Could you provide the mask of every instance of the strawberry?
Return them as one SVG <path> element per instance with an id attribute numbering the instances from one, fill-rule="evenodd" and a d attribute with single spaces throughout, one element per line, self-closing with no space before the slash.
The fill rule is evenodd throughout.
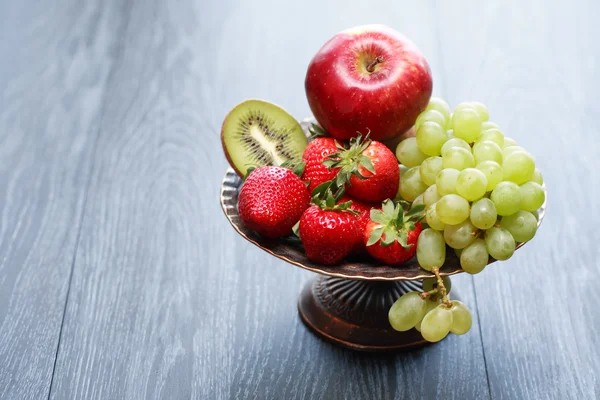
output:
<path id="1" fill-rule="evenodd" d="M 247 227 L 269 238 L 283 237 L 291 233 L 293 228 L 310 204 L 310 195 L 303 181 L 291 170 L 287 168 L 274 166 L 263 166 L 252 171 L 244 183 L 239 194 L 238 208 L 240 217 Z"/>
<path id="2" fill-rule="evenodd" d="M 305 164 L 305 168 L 301 179 L 309 184 L 309 191 L 312 192 L 316 187 L 325 182 L 334 179 L 339 169 L 335 168 L 330 169 L 322 163 L 328 156 L 339 151 L 339 144 L 336 145 L 336 140 L 330 137 L 318 137 L 309 143 L 304 152 L 302 158 Z"/>
<path id="3" fill-rule="evenodd" d="M 413 207 L 409 210 L 405 210 L 402 204 L 394 204 L 391 200 L 387 200 L 383 203 L 382 210 L 372 210 L 370 213 L 371 220 L 368 224 L 364 233 L 363 240 L 369 253 L 373 257 L 378 260 L 389 265 L 396 265 L 401 264 L 413 258 L 416 252 L 418 237 L 422 230 L 420 221 L 423 217 L 424 206 L 420 205 Z"/>
<path id="4" fill-rule="evenodd" d="M 361 239 L 357 218 L 349 208 L 350 203 L 335 204 L 335 200 L 329 191 L 326 200 L 320 201 L 316 198 L 312 198 L 317 204 L 307 209 L 301 217 L 299 225 L 299 233 L 304 246 L 307 258 L 312 261 L 327 265 L 337 264 L 349 254 Z"/>
<path id="5" fill-rule="evenodd" d="M 338 204 L 344 203 L 351 202 L 349 209 L 356 211 L 356 217 L 358 222 L 358 226 L 361 239 L 355 248 L 352 254 L 357 255 L 366 254 L 366 249 L 364 244 L 362 240 L 367 224 L 371 221 L 370 217 L 370 213 L 371 209 L 381 209 L 381 204 L 371 204 L 357 200 L 344 194 L 338 202 Z"/>
<path id="6" fill-rule="evenodd" d="M 400 177 L 399 164 L 393 152 L 380 142 L 368 140 L 360 135 L 350 140 L 350 147 L 330 155 L 323 163 L 331 169 L 339 168 L 336 178 L 337 185 L 346 184 L 346 192 L 353 197 L 368 202 L 379 203 L 386 199 L 394 198 L 397 193 Z"/>

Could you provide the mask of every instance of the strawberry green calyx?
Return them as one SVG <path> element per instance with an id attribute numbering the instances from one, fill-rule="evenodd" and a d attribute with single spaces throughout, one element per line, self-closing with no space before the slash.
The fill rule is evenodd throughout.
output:
<path id="1" fill-rule="evenodd" d="M 370 246 L 380 241 L 380 246 L 390 246 L 396 241 L 406 250 L 410 249 L 412 245 L 407 243 L 408 239 L 408 233 L 416 228 L 416 224 L 424 218 L 424 205 L 418 205 L 411 208 L 408 203 L 401 202 L 395 203 L 392 200 L 388 199 L 382 203 L 382 210 L 372 209 L 370 213 L 370 219 L 380 225 L 371 232 L 366 246 Z"/>
<path id="2" fill-rule="evenodd" d="M 305 162 L 294 163 L 293 161 L 289 160 L 287 160 L 280 165 L 281 167 L 291 169 L 294 173 L 296 175 L 301 178 L 304 171 L 306 165 Z"/>
<path id="3" fill-rule="evenodd" d="M 370 145 L 371 141 L 368 134 L 363 138 L 360 133 L 357 137 L 350 139 L 350 147 L 346 148 L 336 141 L 336 146 L 340 151 L 329 155 L 323 162 L 329 169 L 334 168 L 340 168 L 336 178 L 336 184 L 341 187 L 345 184 L 349 184 L 351 175 L 354 175 L 361 179 L 368 179 L 358 171 L 361 166 L 373 174 L 375 174 L 375 168 L 370 158 L 362 154 Z"/>
<path id="4" fill-rule="evenodd" d="M 330 136 L 322 127 L 316 124 L 312 123 L 310 127 L 308 128 L 311 140 L 320 137 L 326 137 Z"/>
<path id="5" fill-rule="evenodd" d="M 312 202 L 323 210 L 338 211 L 346 211 L 355 215 L 358 215 L 358 211 L 351 209 L 352 201 L 349 201 L 337 204 L 345 192 L 344 186 L 338 187 L 335 180 L 328 181 L 316 187 L 312 193 Z"/>

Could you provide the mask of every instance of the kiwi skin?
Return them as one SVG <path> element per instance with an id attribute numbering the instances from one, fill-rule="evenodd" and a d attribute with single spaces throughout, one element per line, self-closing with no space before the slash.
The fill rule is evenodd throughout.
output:
<path id="1" fill-rule="evenodd" d="M 232 111 L 238 107 L 238 106 L 244 102 L 241 102 L 231 109 L 226 116 L 223 121 L 221 129 L 220 136 L 223 151 L 227 160 L 230 165 L 239 176 L 244 179 L 246 174 L 237 169 L 233 161 L 230 156 L 225 143 L 224 134 L 225 127 Z M 253 98 L 248 100 L 254 100 Z"/>
<path id="2" fill-rule="evenodd" d="M 242 179 L 246 179 L 246 171 L 241 171 L 237 168 L 230 155 L 227 149 L 225 141 L 225 128 L 231 115 L 237 108 L 243 104 L 248 102 L 255 101 L 267 103 L 271 106 L 280 110 L 284 113 L 289 114 L 285 109 L 273 103 L 260 99 L 250 98 L 252 99 L 247 99 L 241 102 L 231 109 L 226 116 L 223 121 L 220 135 L 223 151 L 227 160 L 230 165 L 234 170 Z M 301 125 L 296 121 L 299 127 Z"/>

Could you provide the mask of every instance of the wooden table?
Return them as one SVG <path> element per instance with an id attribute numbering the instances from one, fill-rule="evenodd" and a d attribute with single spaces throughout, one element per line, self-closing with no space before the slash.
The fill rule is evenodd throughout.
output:
<path id="1" fill-rule="evenodd" d="M 434 399 L 592 399 L 600 397 L 599 285 L 600 259 L 599 209 L 600 93 L 600 1 L 345 1 L 111 0 L 0 1 L 0 399 L 183 399 Z M 478 276 L 457 276 L 453 288 L 474 311 L 474 327 L 467 336 L 451 336 L 439 344 L 404 354 L 366 355 L 338 349 L 314 337 L 298 320 L 295 300 L 310 274 L 275 259 L 238 237 L 222 215 L 218 200 L 219 183 L 227 166 L 219 140 L 220 122 L 231 107 L 249 97 L 270 99 L 300 118 L 310 114 L 303 87 L 306 65 L 325 40 L 343 28 L 376 21 L 393 26 L 413 39 L 428 58 L 434 75 L 434 92 L 453 104 L 476 99 L 488 104 L 493 121 L 535 155 L 548 187 L 548 214 L 536 238 L 507 262 L 495 264 Z"/>

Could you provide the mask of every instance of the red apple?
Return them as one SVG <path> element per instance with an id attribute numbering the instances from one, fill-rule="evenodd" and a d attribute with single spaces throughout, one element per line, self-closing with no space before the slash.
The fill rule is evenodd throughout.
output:
<path id="1" fill-rule="evenodd" d="M 305 87 L 310 108 L 320 125 L 334 137 L 341 140 L 346 140 L 357 135 L 357 130 L 364 134 L 370 132 L 372 140 L 383 141 L 393 139 L 411 128 L 419 114 L 425 109 L 431 96 L 432 80 L 429 66 L 424 57 L 415 45 L 403 35 L 388 27 L 381 25 L 365 25 L 346 30 L 336 35 L 321 48 L 309 64 L 305 82 Z"/>

